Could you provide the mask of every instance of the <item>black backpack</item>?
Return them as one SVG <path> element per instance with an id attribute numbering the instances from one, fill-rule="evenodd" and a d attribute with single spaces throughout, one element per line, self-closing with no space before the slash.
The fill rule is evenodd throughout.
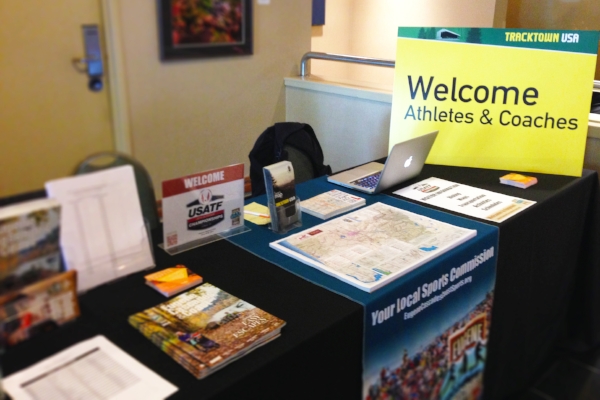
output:
<path id="1" fill-rule="evenodd" d="M 305 123 L 291 122 L 280 122 L 266 129 L 257 139 L 252 149 L 249 154 L 250 166 L 250 176 L 252 192 L 252 196 L 256 196 L 265 193 L 263 167 L 285 160 L 289 160 L 289 155 L 286 148 L 291 147 L 299 151 L 303 154 L 310 160 L 314 174 L 313 178 L 333 173 L 329 165 L 324 165 L 324 156 L 319 142 L 311 126 Z"/>

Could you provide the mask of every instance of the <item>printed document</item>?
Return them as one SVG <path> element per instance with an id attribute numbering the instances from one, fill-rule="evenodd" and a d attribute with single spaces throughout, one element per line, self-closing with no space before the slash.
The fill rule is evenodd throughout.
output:
<path id="1" fill-rule="evenodd" d="M 528 200 L 509 196 L 470 186 L 464 185 L 438 178 L 432 177 L 394 192 L 394 194 L 471 216 L 495 222 L 502 222 L 536 203 L 535 201 Z"/>
<path id="2" fill-rule="evenodd" d="M 104 283 L 153 266 L 154 262 L 148 235 L 142 214 L 140 202 L 132 166 L 127 165 L 85 174 L 49 181 L 45 185 L 49 197 L 55 198 L 61 203 L 60 242 L 67 270 L 77 270 L 77 291 L 82 292 Z"/>
<path id="3" fill-rule="evenodd" d="M 28 368 L 10 375 L 3 380 L 4 388 L 13 400 L 33 400 L 37 399 L 60 400 L 93 399 L 97 400 L 164 399 L 177 391 L 176 387 L 123 351 L 103 336 L 99 335 L 70 347 Z"/>

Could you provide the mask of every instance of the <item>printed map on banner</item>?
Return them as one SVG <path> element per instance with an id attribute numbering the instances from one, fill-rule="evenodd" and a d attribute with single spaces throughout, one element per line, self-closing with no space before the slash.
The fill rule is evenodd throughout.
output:
<path id="1" fill-rule="evenodd" d="M 441 131 L 426 161 L 431 164 L 510 170 L 580 176 L 582 171 L 599 37 L 599 31 L 568 31 L 479 28 L 434 28 L 400 27 L 398 33 L 389 145 L 390 150 L 395 143 L 435 130 Z"/>
<path id="2" fill-rule="evenodd" d="M 244 201 L 244 164 L 236 164 L 226 167 L 162 182 L 163 199 L 162 201 L 163 213 L 164 243 L 165 250 L 193 242 L 200 241 L 207 238 L 244 225 L 243 213 Z"/>

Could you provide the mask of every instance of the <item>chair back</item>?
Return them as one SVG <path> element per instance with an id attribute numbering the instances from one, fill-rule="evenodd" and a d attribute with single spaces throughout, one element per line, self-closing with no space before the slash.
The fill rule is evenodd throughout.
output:
<path id="1" fill-rule="evenodd" d="M 294 175 L 295 183 L 300 183 L 311 179 L 315 177 L 315 171 L 311 161 L 307 154 L 301 150 L 291 145 L 286 144 L 284 147 L 284 151 L 287 152 L 287 159 L 292 163 L 294 171 Z"/>
<path id="2" fill-rule="evenodd" d="M 250 168 L 250 175 L 252 196 L 260 195 L 265 193 L 265 189 L 263 173 L 263 167 L 273 164 L 280 161 L 287 160 L 292 163 L 294 170 L 295 183 L 300 183 L 310 179 L 332 173 L 329 165 L 324 164 L 324 154 L 314 131 L 309 124 L 296 122 L 280 122 L 266 129 L 257 139 L 249 154 Z"/>
<path id="3" fill-rule="evenodd" d="M 131 156 L 123 153 L 111 151 L 105 151 L 90 155 L 83 160 L 77 167 L 75 173 L 77 175 L 93 172 L 109 168 L 127 165 L 131 165 L 133 169 L 143 217 L 151 229 L 157 228 L 160 222 L 154 189 L 150 175 L 142 164 Z"/>

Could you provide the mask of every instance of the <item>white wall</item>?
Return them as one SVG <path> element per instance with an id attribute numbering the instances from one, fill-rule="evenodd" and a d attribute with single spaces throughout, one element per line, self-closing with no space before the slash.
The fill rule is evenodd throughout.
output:
<path id="1" fill-rule="evenodd" d="M 291 121 L 302 121 L 308 123 L 314 128 L 324 152 L 326 162 L 336 171 L 387 155 L 390 124 L 393 77 L 394 68 L 353 64 L 327 60 L 310 60 L 311 77 L 307 79 L 286 78 L 286 120 Z M 313 27 L 311 51 L 395 60 L 397 30 L 398 26 L 420 26 L 481 27 L 503 26 L 507 0 L 326 0 L 325 26 Z"/>
<path id="2" fill-rule="evenodd" d="M 320 31 L 313 28 L 312 51 L 342 54 L 395 60 L 395 51 L 397 32 L 397 27 L 404 26 L 488 27 L 497 26 L 503 21 L 507 0 L 332 0 L 326 0 L 325 24 Z M 393 68 L 350 64 L 324 60 L 311 60 L 311 73 L 330 80 L 345 79 L 391 85 L 393 81 Z M 502 16 L 499 22 L 495 21 L 496 16 Z M 345 64 L 343 68 L 337 64 Z"/>
<path id="3" fill-rule="evenodd" d="M 248 155 L 257 137 L 268 127 L 285 119 L 284 77 L 298 74 L 302 54 L 310 50 L 311 3 L 306 0 L 273 0 L 267 5 L 260 5 L 253 0 L 254 26 L 254 54 L 247 56 L 222 57 L 163 62 L 159 58 L 156 1 L 140 0 L 119 1 L 124 59 L 133 155 L 147 167 L 153 179 L 158 198 L 162 198 L 161 181 L 241 162 L 246 164 L 246 176 L 250 173 Z"/>
<path id="4" fill-rule="evenodd" d="M 313 128 L 323 150 L 325 163 L 331 166 L 334 172 L 386 156 L 389 142 L 389 136 L 392 95 L 391 91 L 348 85 L 339 85 L 294 77 L 296 78 L 286 78 L 286 117 L 288 121 L 301 121 L 307 123 Z"/>
<path id="5" fill-rule="evenodd" d="M 598 29 L 600 25 L 600 8 L 596 0 L 352 0 L 326 0 L 325 26 L 312 29 L 312 51 L 395 60 L 396 31 L 398 26 L 497 27 L 549 28 L 560 29 Z M 286 79 L 287 120 L 308 122 L 314 128 L 324 150 L 326 163 L 331 164 L 334 171 L 384 156 L 387 152 L 393 78 L 393 68 L 359 65 L 323 60 L 311 60 L 310 79 Z M 584 167 L 600 170 L 600 118 L 592 117 L 588 136 Z M 389 93 L 389 101 L 364 98 L 363 94 L 382 89 Z"/>
<path id="6" fill-rule="evenodd" d="M 597 0 L 510 0 L 506 18 L 506 26 L 512 28 L 543 29 L 565 29 L 588 30 L 600 30 L 600 2 Z M 600 81 L 600 63 L 597 63 L 596 68 L 595 79 Z"/>
<path id="7" fill-rule="evenodd" d="M 354 0 L 326 0 L 325 21 L 325 25 L 321 26 L 312 27 L 311 51 L 341 54 L 352 54 L 352 35 L 350 34 L 352 27 L 351 22 Z M 313 70 L 322 75 L 330 75 L 340 77 L 347 77 L 349 64 L 338 62 L 331 62 L 316 60 L 310 61 Z"/>

